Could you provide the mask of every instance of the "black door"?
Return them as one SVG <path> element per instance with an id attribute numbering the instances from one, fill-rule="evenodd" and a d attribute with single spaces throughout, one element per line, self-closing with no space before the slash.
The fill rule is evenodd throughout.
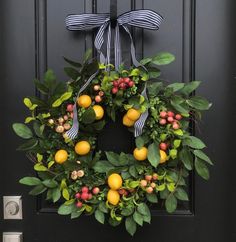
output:
<path id="1" fill-rule="evenodd" d="M 168 215 L 160 209 L 153 211 L 152 223 L 139 230 L 132 239 L 122 227 L 114 228 L 101 225 L 92 218 L 84 216 L 78 220 L 70 220 L 70 218 L 57 215 L 54 209 L 45 204 L 41 200 L 28 196 L 28 190 L 17 182 L 22 176 L 33 174 L 30 162 L 22 154 L 15 151 L 19 143 L 11 128 L 12 123 L 16 121 L 22 122 L 26 112 L 23 108 L 22 98 L 35 92 L 32 80 L 35 76 L 41 78 L 43 72 L 49 67 L 54 69 L 59 79 L 66 80 L 63 71 L 64 64 L 61 57 L 66 56 L 72 59 L 81 59 L 86 49 L 92 47 L 93 35 L 89 32 L 70 33 L 65 29 L 64 20 L 67 14 L 73 13 L 96 12 L 108 12 L 110 7 L 110 0 L 70 0 L 64 1 L 48 0 L 0 0 L 0 81 L 1 85 L 0 104 L 1 115 L 0 124 L 0 195 L 23 195 L 23 220 L 3 220 L 2 205 L 2 199 L 0 199 L 0 231 L 23 231 L 25 242 L 58 242 L 79 241 L 83 242 L 102 241 L 126 241 L 199 242 L 231 242 L 236 241 L 235 212 L 234 207 L 236 203 L 234 171 L 236 167 L 234 159 L 236 109 L 235 108 L 235 78 L 236 68 L 235 64 L 236 42 L 235 24 L 236 20 L 235 12 L 236 2 L 232 0 L 225 1 L 219 0 L 210 0 L 206 1 L 198 0 L 140 0 L 118 1 L 118 14 L 133 9 L 149 8 L 158 11 L 165 19 L 159 32 L 134 30 L 134 34 L 138 57 L 148 56 L 160 51 L 169 51 L 176 55 L 176 62 L 163 70 L 165 78 L 176 81 L 187 82 L 192 79 L 204 80 L 199 93 L 209 98 L 214 104 L 212 109 L 203 118 L 200 131 L 196 129 L 197 134 L 208 144 L 208 153 L 215 162 L 215 166 L 211 169 L 211 178 L 208 183 L 193 175 L 189 187 L 190 202 L 184 208 L 179 208 L 174 215 Z M 124 53 L 128 51 L 125 46 Z"/>

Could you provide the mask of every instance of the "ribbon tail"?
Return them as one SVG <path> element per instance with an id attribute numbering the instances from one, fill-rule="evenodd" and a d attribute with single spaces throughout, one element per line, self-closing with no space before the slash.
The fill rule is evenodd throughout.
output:
<path id="1" fill-rule="evenodd" d="M 78 133 L 79 129 L 78 114 L 77 109 L 77 105 L 76 101 L 77 99 L 76 97 L 75 102 L 73 109 L 73 123 L 71 129 L 69 130 L 65 133 L 67 137 L 73 140 L 74 139 L 75 139 Z M 97 75 L 98 71 L 96 72 L 90 76 L 90 77 L 80 89 L 77 97 L 84 91 L 94 78 Z"/>
<path id="2" fill-rule="evenodd" d="M 108 67 L 107 66 L 107 71 L 111 70 L 110 69 L 110 68 L 109 64 L 111 63 L 110 59 L 111 55 L 111 25 L 110 23 L 108 27 L 107 40 L 107 53 L 106 64 Z"/>
<path id="3" fill-rule="evenodd" d="M 121 64 L 121 48 L 120 39 L 119 24 L 117 23 L 115 30 L 115 38 L 114 42 L 115 58 L 115 69 L 118 71 Z"/>
<path id="4" fill-rule="evenodd" d="M 145 111 L 145 112 L 141 114 L 140 118 L 135 122 L 134 129 L 135 129 L 134 132 L 134 136 L 137 137 L 141 135 L 142 134 L 145 123 L 148 117 L 148 110 Z M 148 99 L 146 90 L 147 88 L 145 83 L 145 85 L 144 89 L 141 94 L 147 99 Z"/>

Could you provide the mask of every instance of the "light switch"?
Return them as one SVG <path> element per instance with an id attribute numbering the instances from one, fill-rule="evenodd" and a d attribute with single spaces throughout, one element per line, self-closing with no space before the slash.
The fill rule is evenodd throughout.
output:
<path id="1" fill-rule="evenodd" d="M 22 219 L 22 201 L 21 196 L 4 196 L 3 199 L 4 218 L 5 219 Z"/>
<path id="2" fill-rule="evenodd" d="M 22 232 L 3 232 L 3 242 L 23 242 L 23 236 Z"/>

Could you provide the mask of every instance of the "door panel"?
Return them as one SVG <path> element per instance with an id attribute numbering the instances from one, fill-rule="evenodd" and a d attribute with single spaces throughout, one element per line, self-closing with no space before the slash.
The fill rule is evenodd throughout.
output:
<path id="1" fill-rule="evenodd" d="M 81 59 L 86 49 L 92 47 L 93 32 L 70 32 L 65 29 L 64 22 L 66 15 L 71 13 L 98 12 L 109 12 L 109 0 L 79 0 L 55 1 L 37 0 L 33 1 L 1 0 L 0 5 L 1 32 L 0 37 L 0 79 L 2 86 L 0 97 L 0 105 L 2 112 L 0 124 L 0 148 L 2 156 L 0 164 L 0 195 L 23 195 L 23 221 L 11 221 L 3 220 L 2 209 L 0 211 L 0 231 L 23 231 L 25 242 L 65 242 L 79 240 L 83 242 L 100 241 L 130 241 L 141 242 L 145 241 L 182 242 L 196 241 L 207 242 L 232 242 L 236 240 L 233 205 L 235 201 L 235 196 L 233 176 L 235 165 L 232 147 L 235 145 L 233 125 L 236 117 L 234 92 L 235 88 L 235 58 L 235 41 L 236 35 L 234 25 L 236 18 L 234 12 L 236 3 L 232 0 L 227 1 L 215 0 L 202 1 L 178 0 L 140 0 L 118 1 L 118 14 L 131 10 L 146 8 L 153 9 L 163 15 L 165 19 L 159 31 L 144 31 L 137 29 L 133 30 L 138 59 L 148 56 L 160 51 L 168 51 L 176 54 L 176 62 L 167 67 L 163 68 L 163 77 L 172 81 L 187 82 L 192 79 L 203 80 L 199 93 L 209 97 L 214 104 L 210 112 L 205 114 L 200 124 L 201 132 L 196 125 L 196 132 L 208 143 L 208 152 L 216 164 L 211 170 L 211 181 L 205 182 L 193 175 L 190 181 L 190 193 L 191 201 L 186 207 L 182 207 L 173 215 L 168 215 L 159 209 L 153 211 L 152 225 L 146 225 L 138 230 L 133 239 L 125 231 L 123 227 L 114 228 L 98 224 L 93 217 L 84 216 L 78 220 L 71 220 L 67 217 L 59 216 L 50 205 L 28 195 L 28 189 L 17 183 L 20 177 L 33 173 L 31 164 L 22 153 L 14 151 L 20 141 L 13 133 L 11 129 L 11 124 L 16 121 L 21 122 L 27 110 L 23 108 L 22 100 L 24 96 L 33 95 L 35 91 L 32 80 L 35 77 L 42 78 L 43 72 L 48 68 L 54 69 L 60 81 L 67 80 L 62 70 L 65 65 L 62 56 L 74 59 Z M 110 127 L 101 138 L 101 148 L 106 149 L 111 149 L 109 139 L 114 136 L 115 130 Z M 128 133 L 121 133 L 118 144 L 111 144 L 119 149 L 124 149 L 123 139 L 127 141 Z M 129 61 L 129 46 L 123 36 L 123 44 L 124 60 Z M 128 146 L 132 147 L 133 138 L 129 137 Z M 0 208 L 3 204 L 0 198 Z"/>

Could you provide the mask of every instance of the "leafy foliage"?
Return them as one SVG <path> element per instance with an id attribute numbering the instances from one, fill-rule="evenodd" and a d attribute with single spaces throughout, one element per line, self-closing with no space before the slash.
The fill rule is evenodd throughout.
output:
<path id="1" fill-rule="evenodd" d="M 89 215 L 94 214 L 96 220 L 103 224 L 107 221 L 113 226 L 117 226 L 123 222 L 128 233 L 133 236 L 140 225 L 151 222 L 150 205 L 159 203 L 164 205 L 168 213 L 173 213 L 177 208 L 178 202 L 189 201 L 185 180 L 193 168 L 204 179 L 209 179 L 208 165 L 214 164 L 203 150 L 206 146 L 204 142 L 189 132 L 191 121 L 210 108 L 211 104 L 203 97 L 192 95 L 200 84 L 199 80 L 186 83 L 172 83 L 167 85 L 159 79 L 161 73 L 158 66 L 170 64 L 176 59 L 172 54 L 165 52 L 160 53 L 153 57 L 144 58 L 141 62 L 145 67 L 131 67 L 127 71 L 122 65 L 117 72 L 111 64 L 109 72 L 106 65 L 90 59 L 92 53 L 90 49 L 85 55 L 82 63 L 64 58 L 69 66 L 64 69 L 69 78 L 69 82 L 57 83 L 55 74 L 50 69 L 46 72 L 42 81 L 35 80 L 35 85 L 41 96 L 26 97 L 23 101 L 30 114 L 23 123 L 13 123 L 13 129 L 16 134 L 26 141 L 17 148 L 26 152 L 29 159 L 33 161 L 33 166 L 36 176 L 21 178 L 19 183 L 32 187 L 30 194 L 35 196 L 45 192 L 47 200 L 61 204 L 58 210 L 59 215 L 69 215 L 73 219 L 80 217 L 84 213 Z M 97 135 L 105 128 L 109 119 L 115 121 L 117 114 L 124 114 L 123 123 L 133 133 L 135 123 L 146 110 L 149 114 L 144 126 L 142 134 L 134 139 L 136 153 L 130 154 L 108 151 L 104 152 L 97 150 Z M 79 126 L 79 132 L 74 140 L 69 139 L 66 132 L 72 127 L 74 118 L 78 118 Z M 96 76 L 82 93 L 78 92 L 87 79 L 96 72 Z M 144 86 L 147 86 L 147 97 L 142 93 Z M 85 94 L 87 102 L 79 100 Z M 111 175 L 115 175 L 116 179 L 110 182 Z M 76 103 L 77 114 L 73 112 Z"/>

